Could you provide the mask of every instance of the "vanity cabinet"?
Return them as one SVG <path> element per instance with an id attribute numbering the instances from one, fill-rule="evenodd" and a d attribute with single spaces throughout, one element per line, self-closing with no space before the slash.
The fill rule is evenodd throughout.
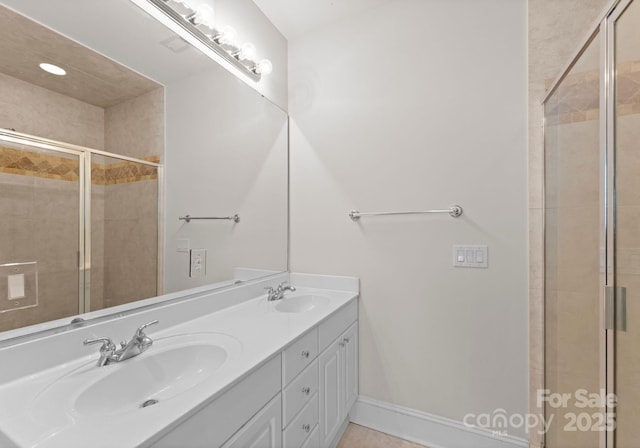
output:
<path id="1" fill-rule="evenodd" d="M 281 417 L 281 398 L 279 394 L 244 426 L 228 441 L 224 444 L 223 448 L 246 448 L 250 447 L 261 448 L 280 448 L 282 444 Z"/>
<path id="2" fill-rule="evenodd" d="M 223 446 L 241 432 L 245 431 L 246 440 L 250 440 L 253 434 L 260 441 L 258 431 L 268 431 L 271 425 L 277 423 L 278 434 L 281 435 L 281 357 L 279 353 L 249 375 L 191 416 L 150 446 L 154 448 L 215 448 Z M 277 403 L 278 420 L 274 422 L 270 420 L 276 411 L 274 403 Z M 270 445 L 257 444 L 256 447 L 270 447 Z M 253 446 L 250 444 L 229 446 Z M 279 438 L 276 446 L 281 446 Z"/>
<path id="3" fill-rule="evenodd" d="M 253 372 L 153 444 L 152 448 L 246 448 L 328 448 L 336 438 L 357 398 L 358 388 L 358 343 L 357 302 L 353 300 L 289 344 L 280 352 Z"/>
<path id="4" fill-rule="evenodd" d="M 357 398 L 358 386 L 358 350 L 357 321 L 336 339 L 319 357 L 319 373 L 320 411 L 319 428 L 320 446 L 326 447 L 333 441 Z"/>

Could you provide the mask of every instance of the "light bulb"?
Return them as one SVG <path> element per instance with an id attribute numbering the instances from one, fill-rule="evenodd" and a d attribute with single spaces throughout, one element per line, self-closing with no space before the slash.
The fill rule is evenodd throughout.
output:
<path id="1" fill-rule="evenodd" d="M 221 29 L 221 36 L 219 39 L 219 43 L 229 45 L 235 46 L 237 39 L 237 31 L 232 26 L 226 26 Z"/>
<path id="2" fill-rule="evenodd" d="M 267 59 L 263 59 L 257 64 L 255 68 L 255 72 L 259 74 L 268 75 L 272 72 L 273 68 L 272 62 Z"/>
<path id="3" fill-rule="evenodd" d="M 242 45 L 238 53 L 238 59 L 243 60 L 254 60 L 256 57 L 256 49 L 255 45 L 249 42 L 247 42 Z"/>
<path id="4" fill-rule="evenodd" d="M 191 20 L 194 25 L 203 25 L 207 27 L 212 29 L 214 24 L 214 11 L 212 7 L 206 4 L 200 4 L 195 10 L 193 16 Z"/>

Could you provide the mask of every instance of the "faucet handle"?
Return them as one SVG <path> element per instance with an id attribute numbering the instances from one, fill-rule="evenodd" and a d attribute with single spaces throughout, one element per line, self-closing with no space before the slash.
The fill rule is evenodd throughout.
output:
<path id="1" fill-rule="evenodd" d="M 101 352 L 111 351 L 115 351 L 116 347 L 111 338 L 105 337 L 99 337 L 101 338 L 89 339 L 83 341 L 83 345 L 91 345 L 99 343 L 103 343 L 100 349 Z"/>
<path id="2" fill-rule="evenodd" d="M 145 336 L 144 330 L 148 327 L 159 323 L 159 320 L 154 320 L 145 324 L 144 324 L 137 329 L 135 335 L 137 337 L 141 337 Z"/>
<path id="3" fill-rule="evenodd" d="M 282 291 L 286 291 L 288 290 L 294 292 L 296 291 L 296 288 L 292 286 L 288 286 L 289 284 L 289 282 L 288 281 L 284 281 L 278 286 L 278 290 Z"/>

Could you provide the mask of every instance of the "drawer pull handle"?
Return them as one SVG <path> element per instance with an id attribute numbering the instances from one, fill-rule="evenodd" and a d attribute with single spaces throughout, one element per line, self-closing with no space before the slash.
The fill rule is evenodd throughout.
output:
<path id="1" fill-rule="evenodd" d="M 302 351 L 301 356 L 304 358 L 309 358 L 310 354 L 310 352 L 306 350 L 304 351 Z"/>
<path id="2" fill-rule="evenodd" d="M 311 429 L 311 426 L 308 424 L 304 424 L 303 423 L 302 428 L 306 433 L 309 433 Z"/>
<path id="3" fill-rule="evenodd" d="M 339 344 L 339 346 L 344 347 L 345 345 L 344 341 L 340 341 Z"/>
<path id="4" fill-rule="evenodd" d="M 310 393 L 310 387 L 303 387 L 302 391 L 305 395 L 309 395 Z"/>
<path id="5" fill-rule="evenodd" d="M 345 344 L 350 342 L 350 338 L 349 337 L 345 337 L 343 340 Z"/>

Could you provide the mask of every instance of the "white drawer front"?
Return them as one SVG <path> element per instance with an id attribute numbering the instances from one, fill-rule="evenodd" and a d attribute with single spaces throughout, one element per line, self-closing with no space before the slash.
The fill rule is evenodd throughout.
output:
<path id="1" fill-rule="evenodd" d="M 316 393 L 306 406 L 287 427 L 283 433 L 283 448 L 300 448 L 317 425 L 318 421 L 318 397 Z"/>
<path id="2" fill-rule="evenodd" d="M 318 363 L 316 359 L 297 377 L 283 390 L 283 427 L 286 427 L 289 423 L 304 406 L 316 393 L 318 389 Z"/>
<path id="3" fill-rule="evenodd" d="M 314 429 L 308 438 L 304 443 L 301 448 L 320 448 L 320 435 L 318 427 L 316 425 L 316 429 Z"/>
<path id="4" fill-rule="evenodd" d="M 318 356 L 318 330 L 315 328 L 300 338 L 284 350 L 282 359 L 283 365 L 283 385 L 287 385 L 292 380 L 308 365 Z"/>

